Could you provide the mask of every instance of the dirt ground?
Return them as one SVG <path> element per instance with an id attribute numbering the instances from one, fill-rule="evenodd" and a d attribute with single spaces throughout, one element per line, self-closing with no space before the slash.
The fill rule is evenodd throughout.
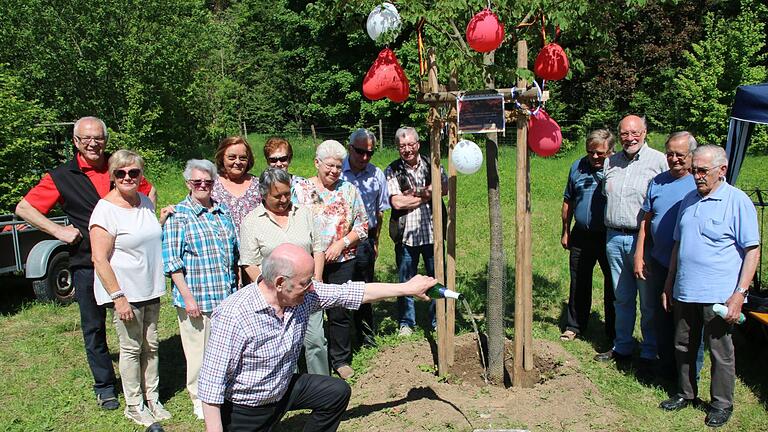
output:
<path id="1" fill-rule="evenodd" d="M 538 381 L 533 388 L 522 389 L 484 384 L 482 368 L 477 351 L 477 343 L 474 334 L 467 334 L 456 338 L 456 352 L 454 364 L 446 380 L 435 375 L 433 355 L 428 341 L 403 343 L 395 348 L 383 349 L 377 356 L 370 370 L 362 374 L 353 387 L 352 401 L 339 430 L 346 431 L 471 431 L 477 429 L 506 429 L 574 431 L 610 430 L 617 420 L 612 408 L 590 381 L 578 373 L 576 360 L 558 344 L 539 340 L 535 341 L 534 362 L 538 370 Z M 511 370 L 513 348 L 511 344 L 507 346 L 506 367 Z"/>

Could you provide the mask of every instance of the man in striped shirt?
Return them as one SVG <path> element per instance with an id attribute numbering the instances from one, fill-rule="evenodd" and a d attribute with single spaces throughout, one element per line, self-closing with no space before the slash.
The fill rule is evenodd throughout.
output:
<path id="1" fill-rule="evenodd" d="M 267 430 L 277 423 L 288 410 L 311 409 L 312 413 L 304 430 L 336 431 L 352 391 L 343 379 L 320 375 L 294 373 L 303 342 L 309 315 L 317 310 L 340 306 L 350 309 L 388 297 L 411 295 L 429 299 L 424 293 L 437 282 L 433 278 L 419 275 L 401 284 L 349 282 L 339 286 L 313 281 L 314 262 L 310 254 L 300 247 L 292 244 L 282 244 L 262 261 L 262 273 L 257 282 L 242 289 L 225 300 L 214 313 L 211 332 L 198 384 L 198 397 L 202 400 L 206 427 L 209 432 L 228 430 Z"/>

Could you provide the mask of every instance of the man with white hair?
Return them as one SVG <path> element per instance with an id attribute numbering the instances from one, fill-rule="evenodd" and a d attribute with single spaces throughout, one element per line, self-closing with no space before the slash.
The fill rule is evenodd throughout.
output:
<path id="1" fill-rule="evenodd" d="M 675 243 L 672 254 L 662 302 L 664 309 L 673 311 L 675 323 L 675 349 L 679 387 L 678 394 L 660 404 L 661 409 L 676 410 L 699 403 L 695 364 L 703 334 L 709 343 L 712 373 L 710 407 L 705 420 L 706 426 L 717 427 L 724 425 L 732 415 L 735 380 L 735 353 L 731 334 L 734 323 L 738 320 L 759 261 L 759 244 L 760 238 L 755 207 L 745 193 L 725 182 L 728 161 L 722 147 L 711 145 L 697 147 L 693 154 L 692 171 L 697 190 L 688 193 L 681 203 L 674 234 Z M 714 313 L 713 305 L 724 304 L 728 310 L 723 318 Z"/>
<path id="2" fill-rule="evenodd" d="M 115 374 L 106 340 L 106 308 L 97 304 L 94 295 L 94 270 L 91 255 L 91 245 L 89 233 L 89 220 L 95 206 L 114 186 L 111 180 L 107 162 L 110 155 L 105 152 L 108 139 L 108 131 L 103 121 L 95 117 L 82 117 L 74 124 L 73 141 L 76 151 L 73 159 L 52 170 L 39 181 L 16 206 L 16 214 L 32 225 L 71 246 L 69 262 L 76 299 L 80 310 L 81 326 L 88 363 L 94 379 L 93 389 L 96 395 L 98 404 L 102 409 L 113 410 L 119 408 L 115 387 Z M 68 217 L 71 225 L 63 226 L 55 223 L 44 216 L 58 204 Z M 157 199 L 155 188 L 143 178 L 138 187 L 139 192 L 147 195 L 154 205 Z"/>
<path id="3" fill-rule="evenodd" d="M 313 281 L 314 263 L 312 256 L 300 246 L 283 243 L 262 261 L 262 272 L 257 281 L 227 298 L 213 314 L 212 327 L 198 386 L 203 408 L 207 431 L 214 432 L 225 430 L 249 431 L 270 430 L 288 410 L 307 409 L 313 410 L 304 430 L 335 431 L 346 408 L 351 394 L 351 389 L 343 379 L 322 375 L 295 373 L 309 317 L 312 312 L 333 307 L 356 309 L 362 304 L 393 296 L 412 295 L 428 300 L 424 293 L 437 282 L 432 277 L 416 276 L 407 282 L 398 284 L 350 282 L 338 285 Z"/>

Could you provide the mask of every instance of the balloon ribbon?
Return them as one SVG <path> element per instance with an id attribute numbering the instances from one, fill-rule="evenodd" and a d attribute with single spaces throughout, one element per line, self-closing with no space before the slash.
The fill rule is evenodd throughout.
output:
<path id="1" fill-rule="evenodd" d="M 423 30 L 426 20 L 424 17 L 421 17 L 417 24 L 417 41 L 419 62 L 420 77 L 426 74 L 427 68 L 427 63 L 426 59 L 424 55 Z"/>

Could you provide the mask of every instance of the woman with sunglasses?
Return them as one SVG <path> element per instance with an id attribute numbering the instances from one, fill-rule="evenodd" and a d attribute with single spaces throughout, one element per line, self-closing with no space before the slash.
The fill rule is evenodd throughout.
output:
<path id="1" fill-rule="evenodd" d="M 356 245 L 367 238 L 368 218 L 360 192 L 353 184 L 345 181 L 341 177 L 343 162 L 347 155 L 346 149 L 337 141 L 326 140 L 316 148 L 315 166 L 318 174 L 306 182 L 293 185 L 297 203 L 311 207 L 315 220 L 315 228 L 319 235 L 322 248 L 325 252 L 325 264 L 323 274 L 323 282 L 337 284 L 342 284 L 354 278 Z M 341 378 L 348 379 L 354 375 L 354 371 L 349 365 L 351 361 L 351 314 L 349 310 L 339 307 L 325 310 L 329 321 L 329 354 L 331 365 Z"/>
<path id="2" fill-rule="evenodd" d="M 211 314 L 220 303 L 237 289 L 238 237 L 232 215 L 226 205 L 212 198 L 212 191 L 217 177 L 216 168 L 210 161 L 193 159 L 187 162 L 183 175 L 189 195 L 175 206 L 175 210 L 163 226 L 162 252 L 165 272 L 171 277 L 173 303 L 176 308 L 182 344 L 187 362 L 186 383 L 193 405 L 193 412 L 199 419 L 203 419 L 202 405 L 197 396 L 197 383 L 205 348 L 210 334 Z"/>
<path id="3" fill-rule="evenodd" d="M 257 179 L 248 172 L 254 165 L 254 157 L 250 146 L 244 137 L 232 136 L 222 140 L 218 147 L 214 157 L 218 174 L 213 187 L 211 196 L 214 200 L 226 204 L 230 211 L 235 225 L 239 231 L 241 222 L 245 217 L 249 213 L 261 203 Z"/>
<path id="4" fill-rule="evenodd" d="M 160 298 L 165 292 L 165 282 L 162 270 L 162 260 L 161 227 L 156 218 L 154 206 L 147 196 L 138 191 L 143 178 L 144 161 L 138 154 L 125 150 L 119 150 L 109 158 L 108 165 L 115 188 L 97 203 L 89 220 L 90 240 L 96 277 L 94 281 L 94 295 L 98 304 L 114 308 L 113 320 L 120 344 L 119 365 L 126 406 L 124 413 L 126 417 L 146 427 L 157 421 L 172 418 L 170 414 L 159 401 L 158 350 L 159 344 L 157 326 L 160 308 Z"/>
<path id="5" fill-rule="evenodd" d="M 287 139 L 280 137 L 270 137 L 265 143 L 263 150 L 266 162 L 269 168 L 273 168 L 280 169 L 287 172 L 291 163 L 293 154 L 292 147 Z M 294 204 L 298 203 L 295 193 L 296 186 L 302 184 L 307 184 L 308 180 L 303 177 L 289 173 L 291 180 L 291 198 Z"/>

